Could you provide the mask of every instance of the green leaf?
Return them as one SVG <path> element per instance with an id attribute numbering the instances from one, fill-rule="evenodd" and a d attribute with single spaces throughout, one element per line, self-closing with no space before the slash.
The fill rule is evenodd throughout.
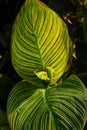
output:
<path id="1" fill-rule="evenodd" d="M 39 79 L 40 78 L 42 80 L 49 81 L 50 80 L 47 74 L 47 72 L 43 71 L 39 71 L 41 72 L 35 72 L 35 73 Z"/>
<path id="2" fill-rule="evenodd" d="M 0 109 L 0 130 L 10 130 L 10 128 L 7 121 L 6 113 Z"/>
<path id="3" fill-rule="evenodd" d="M 62 76 L 66 69 L 67 67 L 67 71 L 70 66 L 69 59 L 69 58 L 71 54 L 70 49 L 69 51 L 71 45 L 70 44 L 71 42 L 68 34 L 68 30 L 67 27 L 63 21 L 56 13 L 41 2 L 37 0 L 29 0 L 25 2 L 15 22 L 15 24 L 13 28 L 12 37 L 12 45 L 11 49 L 12 57 L 12 62 L 14 67 L 17 72 L 22 78 L 35 85 L 42 86 L 46 85 L 45 81 L 41 80 L 35 73 L 36 72 L 47 72 L 47 68 L 53 68 L 55 73 L 56 74 L 51 74 L 55 76 L 50 76 L 50 80 L 49 84 L 53 84 L 58 80 L 59 80 L 61 76 Z"/>
<path id="4" fill-rule="evenodd" d="M 81 130 L 83 129 L 86 122 L 87 112 L 87 94 L 85 86 L 83 84 L 76 76 L 72 75 L 71 76 L 64 81 L 64 82 L 59 84 L 59 85 L 47 88 L 48 89 L 42 89 L 40 88 L 36 89 L 36 87 L 32 85 L 25 81 L 22 81 L 15 85 L 10 94 L 8 99 L 7 106 L 7 114 L 10 125 L 12 129 L 13 130 L 58 130 Z"/>
<path id="5" fill-rule="evenodd" d="M 49 81 L 51 77 L 52 79 L 53 75 L 54 77 L 55 71 L 52 67 L 48 67 L 47 66 L 46 71 L 35 72 L 35 73 L 39 79 L 40 78 L 42 80 Z"/>

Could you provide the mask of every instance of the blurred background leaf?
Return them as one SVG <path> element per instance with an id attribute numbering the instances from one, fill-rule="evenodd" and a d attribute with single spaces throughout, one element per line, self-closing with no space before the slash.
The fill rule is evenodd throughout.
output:
<path id="1" fill-rule="evenodd" d="M 5 111 L 2 111 L 0 108 L 0 130 L 11 130 L 8 123 L 7 119 L 7 115 Z"/>
<path id="2" fill-rule="evenodd" d="M 6 106 L 6 104 L 9 93 L 11 90 L 13 86 L 13 82 L 12 81 L 7 75 L 1 74 L 0 75 L 0 108 L 4 109 Z"/>

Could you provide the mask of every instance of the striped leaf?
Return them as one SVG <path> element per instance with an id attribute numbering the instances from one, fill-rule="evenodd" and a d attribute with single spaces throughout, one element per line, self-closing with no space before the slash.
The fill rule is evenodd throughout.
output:
<path id="1" fill-rule="evenodd" d="M 70 52 L 70 39 L 68 33 L 67 27 L 61 18 L 53 11 L 45 5 L 39 1 L 37 0 L 27 0 L 22 7 L 17 17 L 13 28 L 12 37 L 12 45 L 11 49 L 12 57 L 12 62 L 14 67 L 17 72 L 22 78 L 35 85 L 42 86 L 47 83 L 52 84 L 59 80 L 60 78 L 67 69 L 68 71 L 69 65 L 70 67 L 68 60 L 69 62 Z M 48 73 L 50 67 L 51 68 L 50 71 L 51 76 L 50 77 Z M 51 73 L 54 72 L 54 74 Z"/>
<path id="2" fill-rule="evenodd" d="M 26 81 L 22 81 L 17 84 L 12 90 L 9 96 L 7 104 L 7 113 L 9 122 L 12 129 L 13 130 L 83 130 L 84 125 L 85 125 L 87 114 L 87 94 L 86 89 L 82 83 L 76 76 L 72 75 L 62 83 L 56 86 L 47 88 L 48 89 L 41 89 L 39 88 L 37 89 Z"/>
<path id="3" fill-rule="evenodd" d="M 10 130 L 10 128 L 7 121 L 6 113 L 0 109 L 0 130 Z"/>

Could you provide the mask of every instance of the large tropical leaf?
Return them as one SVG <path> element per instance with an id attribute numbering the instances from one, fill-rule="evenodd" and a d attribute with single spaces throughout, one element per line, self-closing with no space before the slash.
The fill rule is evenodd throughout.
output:
<path id="1" fill-rule="evenodd" d="M 6 116 L 6 113 L 0 109 L 0 130 L 10 130 L 9 124 L 8 124 Z"/>
<path id="2" fill-rule="evenodd" d="M 32 85 L 25 81 L 22 81 L 17 84 L 14 87 L 11 92 L 8 99 L 7 106 L 7 113 L 9 122 L 12 129 L 13 130 L 83 130 L 84 125 L 85 125 L 87 114 L 87 94 L 86 89 L 83 84 L 76 76 L 72 75 L 62 83 L 59 83 L 59 85 L 52 87 L 48 86 L 50 87 L 46 89 L 39 89 L 41 88 L 36 89 L 36 87 Z"/>
<path id="3" fill-rule="evenodd" d="M 68 60 L 69 62 L 70 52 L 70 39 L 69 37 L 67 28 L 65 24 L 61 18 L 53 11 L 45 5 L 39 1 L 37 0 L 27 0 L 22 7 L 21 11 L 19 13 L 14 26 L 13 28 L 12 39 L 12 47 L 11 51 L 12 55 L 12 62 L 15 69 L 20 76 L 30 82 L 36 85 L 41 85 L 42 87 L 44 83 L 48 83 L 52 84 L 58 80 L 62 75 L 69 67 Z"/>

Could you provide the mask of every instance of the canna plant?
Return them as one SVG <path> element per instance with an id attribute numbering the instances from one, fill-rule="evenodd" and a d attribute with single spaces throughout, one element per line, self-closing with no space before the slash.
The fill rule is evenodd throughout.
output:
<path id="1" fill-rule="evenodd" d="M 9 123 L 12 130 L 83 130 L 84 126 L 86 122 L 87 112 L 87 101 L 86 99 L 87 95 L 86 90 L 84 86 L 80 80 L 74 75 L 72 75 L 66 79 L 63 83 L 59 83 L 57 86 L 53 85 L 51 88 L 50 86 L 45 89 L 46 88 L 38 88 L 35 86 L 31 84 L 30 84 L 24 80 L 16 84 L 13 88 L 9 96 L 7 106 L 7 114 Z"/>
<path id="2" fill-rule="evenodd" d="M 69 36 L 67 27 L 63 20 L 52 10 L 40 1 L 36 0 L 26 0 L 23 5 L 17 17 L 13 27 L 12 34 L 11 56 L 12 60 L 13 67 L 23 80 L 19 82 L 14 86 L 9 95 L 7 103 L 7 116 L 10 127 L 13 130 L 83 130 L 86 122 L 87 116 L 87 93 L 86 89 L 84 85 L 77 76 L 73 75 L 68 76 L 69 70 L 71 65 L 72 53 L 72 44 Z"/>
<path id="3" fill-rule="evenodd" d="M 12 62 L 15 69 L 20 76 L 33 84 L 39 86 L 44 86 L 45 84 L 46 83 L 51 84 L 50 85 L 55 83 L 62 75 L 63 73 L 69 69 L 69 68 L 70 50 L 71 42 L 69 37 L 67 28 L 65 24 L 59 16 L 45 5 L 43 5 L 40 1 L 34 0 L 29 0 L 25 2 L 20 12 L 19 13 L 17 18 L 13 29 L 12 40 L 12 47 L 11 51 L 12 57 Z"/>

